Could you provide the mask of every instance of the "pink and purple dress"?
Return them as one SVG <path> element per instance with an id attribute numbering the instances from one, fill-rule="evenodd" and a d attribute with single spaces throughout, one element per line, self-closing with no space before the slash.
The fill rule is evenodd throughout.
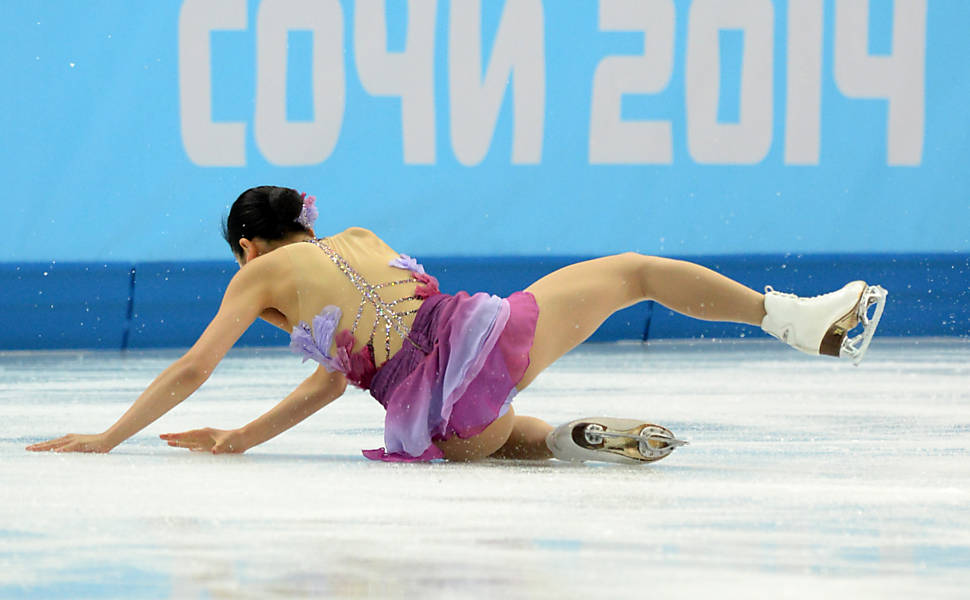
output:
<path id="1" fill-rule="evenodd" d="M 342 371 L 350 382 L 370 392 L 386 410 L 384 448 L 362 452 L 369 459 L 389 461 L 425 461 L 444 457 L 433 441 L 446 440 L 457 434 L 461 438 L 473 437 L 508 411 L 518 383 L 527 369 L 538 316 L 538 305 L 530 292 L 516 292 L 506 299 L 483 293 L 441 294 L 437 282 L 413 259 L 402 254 L 389 265 L 410 271 L 410 279 L 371 285 L 323 239 L 311 242 L 321 248 L 361 293 L 362 305 L 372 303 L 383 328 L 388 349 L 390 331 L 394 331 L 405 340 L 401 348 L 379 368 L 374 365 L 373 338 L 360 350 L 353 352 L 354 330 L 335 331 L 342 312 L 338 306 L 326 306 L 310 325 L 302 322 L 292 331 L 290 349 L 308 359 L 314 359 L 329 371 Z M 380 297 L 380 288 L 414 282 L 418 283 L 414 296 L 388 303 Z M 424 300 L 416 311 L 397 312 L 394 305 L 406 299 Z M 405 326 L 402 316 L 416 312 L 411 328 Z M 336 340 L 335 353 L 330 355 L 330 347 Z"/>

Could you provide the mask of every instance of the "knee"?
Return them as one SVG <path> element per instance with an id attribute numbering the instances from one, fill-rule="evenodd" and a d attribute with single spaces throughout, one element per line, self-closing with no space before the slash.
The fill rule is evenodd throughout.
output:
<path id="1" fill-rule="evenodd" d="M 685 264 L 689 264 L 684 261 L 651 255 L 646 255 L 634 252 L 627 252 L 616 256 L 621 265 L 624 279 L 636 286 L 634 290 L 640 300 L 655 299 L 660 290 L 668 281 L 671 275 L 683 269 Z"/>
<path id="2" fill-rule="evenodd" d="M 621 277 L 625 285 L 629 285 L 634 296 L 639 300 L 651 298 L 653 293 L 652 283 L 656 280 L 656 273 L 661 267 L 663 259 L 659 257 L 632 252 L 625 252 L 614 257 L 621 271 Z"/>

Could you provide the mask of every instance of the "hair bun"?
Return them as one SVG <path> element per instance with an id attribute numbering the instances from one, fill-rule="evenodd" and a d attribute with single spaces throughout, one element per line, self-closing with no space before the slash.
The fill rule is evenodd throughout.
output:
<path id="1" fill-rule="evenodd" d="M 303 209 L 303 198 L 295 189 L 272 186 L 261 186 L 246 190 L 237 198 L 223 224 L 223 235 L 235 255 L 241 255 L 242 249 L 239 244 L 239 240 L 244 237 L 251 240 L 258 237 L 268 241 L 278 240 L 293 232 L 309 232 L 309 228 L 297 221 Z"/>
<path id="2" fill-rule="evenodd" d="M 285 230 L 287 225 L 296 221 L 300 214 L 303 206 L 302 198 L 296 190 L 289 188 L 275 188 L 268 196 L 268 203 L 275 216 L 275 220 L 281 225 L 281 229 Z"/>

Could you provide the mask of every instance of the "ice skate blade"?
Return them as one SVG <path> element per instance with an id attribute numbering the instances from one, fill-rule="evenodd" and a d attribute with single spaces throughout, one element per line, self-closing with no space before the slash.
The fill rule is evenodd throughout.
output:
<path id="1" fill-rule="evenodd" d="M 821 339 L 818 349 L 818 355 L 840 357 L 843 344 L 849 332 L 859 324 L 858 309 L 865 296 L 868 284 L 862 281 L 855 281 L 846 285 L 843 290 L 855 284 L 859 290 L 855 304 L 841 317 L 835 321 Z"/>
<path id="2" fill-rule="evenodd" d="M 688 443 L 675 437 L 670 430 L 655 424 L 641 423 L 626 429 L 610 428 L 596 422 L 578 422 L 572 427 L 572 439 L 577 446 L 591 452 L 585 459 L 634 464 L 657 461 L 669 455 L 675 449 Z"/>
<path id="3" fill-rule="evenodd" d="M 561 425 L 547 435 L 546 444 L 556 459 L 567 461 L 595 461 L 631 464 L 641 464 L 662 459 L 687 442 L 678 439 L 666 428 L 639 420 L 608 417 L 587 417 Z"/>
<path id="4" fill-rule="evenodd" d="M 883 313 L 888 293 L 885 289 L 878 285 L 866 287 L 856 308 L 856 316 L 863 329 L 861 333 L 853 337 L 846 336 L 842 339 L 839 356 L 851 359 L 854 365 L 858 366 L 864 357 L 869 347 Z M 871 318 L 869 314 L 869 309 L 875 307 Z"/>

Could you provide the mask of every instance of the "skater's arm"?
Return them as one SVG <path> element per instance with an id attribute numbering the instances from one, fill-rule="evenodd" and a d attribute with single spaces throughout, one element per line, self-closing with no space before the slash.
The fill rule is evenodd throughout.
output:
<path id="1" fill-rule="evenodd" d="M 248 424 L 238 429 L 227 431 L 208 428 L 172 434 L 164 434 L 160 437 L 168 442 L 170 446 L 187 448 L 191 450 L 218 453 L 241 453 L 272 438 L 300 422 L 341 396 L 346 387 L 346 380 L 343 374 L 337 372 L 329 373 L 321 366 L 276 406 Z"/>
<path id="2" fill-rule="evenodd" d="M 229 284 L 218 312 L 199 339 L 188 352 L 158 375 L 127 411 L 105 432 L 93 435 L 70 434 L 58 439 L 32 445 L 27 449 L 36 451 L 51 450 L 62 452 L 107 452 L 151 423 L 180 403 L 203 384 L 226 353 L 249 326 L 266 308 L 267 290 L 265 283 L 266 276 L 255 260 L 251 267 L 241 269 Z"/>

